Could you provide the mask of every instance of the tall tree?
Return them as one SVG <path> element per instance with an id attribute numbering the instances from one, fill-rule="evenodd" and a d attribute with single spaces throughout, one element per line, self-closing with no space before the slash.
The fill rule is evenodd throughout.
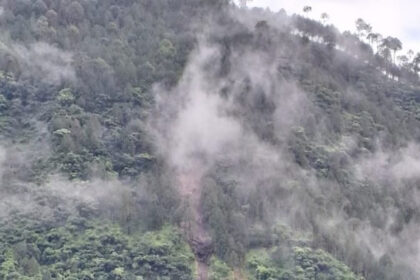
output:
<path id="1" fill-rule="evenodd" d="M 397 57 L 397 59 L 399 63 L 399 65 L 400 65 L 404 67 L 406 67 L 409 63 L 409 59 L 407 55 L 401 55 Z"/>
<path id="2" fill-rule="evenodd" d="M 412 60 L 413 59 L 415 54 L 413 50 L 411 49 L 407 52 L 407 56 L 409 60 Z"/>
<path id="3" fill-rule="evenodd" d="M 239 0 L 240 6 L 242 8 L 246 8 L 247 7 L 247 3 L 253 1 L 251 0 Z"/>
<path id="4" fill-rule="evenodd" d="M 303 12 L 306 14 L 308 14 L 312 11 L 312 7 L 310 6 L 304 6 L 303 8 Z"/>
<path id="5" fill-rule="evenodd" d="M 356 28 L 360 39 L 367 36 L 371 33 L 372 29 L 371 25 L 365 22 L 363 19 L 360 18 L 356 20 Z"/>
<path id="6" fill-rule="evenodd" d="M 321 14 L 321 21 L 324 23 L 322 24 L 326 24 L 329 19 L 329 15 L 328 14 L 324 12 L 324 13 Z"/>
<path id="7" fill-rule="evenodd" d="M 382 40 L 382 46 L 383 48 L 387 48 L 393 52 L 392 58 L 394 63 L 396 62 L 396 52 L 402 49 L 402 45 L 401 41 L 397 38 L 389 36 L 388 37 Z"/>
<path id="8" fill-rule="evenodd" d="M 413 60 L 412 65 L 413 70 L 417 75 L 420 71 L 420 53 L 417 53 Z"/>
<path id="9" fill-rule="evenodd" d="M 378 33 L 374 33 L 372 32 L 367 35 L 367 38 L 370 44 L 373 45 L 375 44 L 376 52 L 379 52 L 379 45 L 382 40 L 382 35 Z"/>
<path id="10" fill-rule="evenodd" d="M 392 55 L 390 49 L 387 47 L 381 47 L 379 53 L 382 57 L 384 60 L 385 66 L 384 64 L 385 70 L 388 74 L 389 72 L 390 66 L 392 59 Z"/>

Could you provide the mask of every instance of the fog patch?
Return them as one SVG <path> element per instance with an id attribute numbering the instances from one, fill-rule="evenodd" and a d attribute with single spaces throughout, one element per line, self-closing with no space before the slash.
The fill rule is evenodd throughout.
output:
<path id="1" fill-rule="evenodd" d="M 126 203 L 132 199 L 132 191 L 128 185 L 116 180 L 103 180 L 97 179 L 89 181 L 70 181 L 58 175 L 49 176 L 48 182 L 40 186 L 32 183 L 22 182 L 12 182 L 9 186 L 1 188 L 2 197 L 0 200 L 1 219 L 6 220 L 13 218 L 15 214 L 33 217 L 38 221 L 43 221 L 60 222 L 60 218 L 63 219 L 71 215 L 79 215 L 83 217 L 96 216 L 115 218 Z"/>
<path id="2" fill-rule="evenodd" d="M 11 48 L 14 54 L 18 59 L 22 73 L 22 78 L 35 78 L 49 84 L 58 84 L 64 81 L 73 81 L 76 77 L 73 65 L 73 54 L 69 52 L 60 49 L 45 42 L 38 42 L 27 46 L 17 44 L 13 44 Z"/>
<path id="3" fill-rule="evenodd" d="M 420 179 L 420 146 L 416 143 L 410 143 L 404 148 L 394 151 L 385 151 L 381 149 L 374 153 L 363 157 L 360 161 L 355 164 L 355 174 L 358 179 L 368 179 L 372 181 L 383 182 L 389 180 L 401 183 L 401 181 L 407 180 Z"/>
<path id="4" fill-rule="evenodd" d="M 217 156 L 225 149 L 237 142 L 241 137 L 243 132 L 239 123 L 229 115 L 229 111 L 226 103 L 219 94 L 220 85 L 209 80 L 203 70 L 212 59 L 218 60 L 219 55 L 217 49 L 206 46 L 201 46 L 192 57 L 188 66 L 177 88 L 171 92 L 158 92 L 156 115 L 151 120 L 150 127 L 158 142 L 157 146 L 162 154 L 174 168 L 195 168 L 198 162 L 202 165 L 210 165 Z"/>

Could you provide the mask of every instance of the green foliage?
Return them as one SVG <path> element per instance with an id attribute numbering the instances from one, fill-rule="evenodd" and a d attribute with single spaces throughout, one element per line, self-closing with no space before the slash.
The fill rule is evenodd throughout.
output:
<path id="1" fill-rule="evenodd" d="M 41 270 L 43 279 L 55 278 L 76 279 L 160 279 L 164 277 L 171 279 L 193 279 L 193 269 L 194 258 L 192 253 L 180 234 L 172 227 L 166 226 L 160 231 L 145 233 L 138 233 L 132 236 L 124 234 L 118 226 L 105 222 L 91 222 L 81 225 L 76 219 L 74 222 L 68 222 L 66 226 L 57 228 L 40 230 L 35 228 L 26 233 L 26 240 L 15 244 L 9 243 L 10 248 L 0 253 L 0 274 L 3 279 L 41 279 Z"/>
<path id="2" fill-rule="evenodd" d="M 276 267 L 274 263 L 271 259 L 270 256 L 266 250 L 256 250 L 251 252 L 247 254 L 246 262 L 246 266 L 249 273 L 250 279 L 260 280 L 264 280 L 283 279 L 279 277 L 283 274 L 287 274 L 288 273 L 287 269 L 285 272 L 281 267 Z"/>
<path id="3" fill-rule="evenodd" d="M 323 250 L 314 250 L 304 247 L 295 247 L 285 254 L 279 254 L 280 248 L 273 248 L 269 250 L 262 249 L 250 252 L 247 256 L 247 268 L 250 275 L 250 279 L 261 280 L 278 280 L 294 279 L 309 280 L 324 279 L 347 280 L 361 280 L 365 278 L 357 276 L 345 265 L 334 258 Z"/>
<path id="4" fill-rule="evenodd" d="M 1 112 L 7 109 L 8 107 L 8 102 L 4 95 L 0 94 L 0 112 Z"/>
<path id="5" fill-rule="evenodd" d="M 71 89 L 67 88 L 60 90 L 57 97 L 57 100 L 60 104 L 64 106 L 68 106 L 72 104 L 75 100 L 75 98 L 71 91 Z"/>
<path id="6" fill-rule="evenodd" d="M 303 248 L 295 247 L 293 249 L 295 266 L 299 267 L 294 270 L 300 273 L 303 278 L 301 279 L 331 279 L 354 280 L 362 280 L 363 278 L 355 275 L 347 266 L 333 258 L 331 255 L 322 250 L 313 250 L 309 248 Z"/>
<path id="7" fill-rule="evenodd" d="M 208 279 L 211 280 L 233 280 L 234 278 L 234 273 L 232 269 L 224 262 L 216 257 L 212 256 L 210 260 L 208 275 Z"/>
<path id="8" fill-rule="evenodd" d="M 145 234 L 143 238 L 134 244 L 131 252 L 139 252 L 136 257 L 133 258 L 133 266 L 137 268 L 141 275 L 146 279 L 159 279 L 159 277 L 167 277 L 170 279 L 193 279 L 192 277 L 194 257 L 188 245 L 184 243 L 181 235 L 173 227 L 164 227 L 159 233 L 153 232 Z"/>
<path id="9" fill-rule="evenodd" d="M 160 44 L 159 51 L 161 56 L 166 57 L 170 57 L 174 55 L 176 50 L 171 41 L 167 39 L 165 39 L 160 42 Z"/>
<path id="10" fill-rule="evenodd" d="M 212 178 L 207 178 L 204 187 L 201 199 L 202 203 L 204 219 L 209 226 L 213 239 L 218 241 L 215 245 L 215 252 L 217 256 L 231 265 L 241 265 L 247 244 L 247 239 L 245 229 L 245 217 L 237 204 L 235 187 L 235 182 L 225 182 Z M 220 175 L 216 169 L 215 173 Z"/>
<path id="11" fill-rule="evenodd" d="M 383 43 L 382 56 L 373 54 L 372 48 L 350 32 L 341 34 L 333 27 L 299 16 L 275 15 L 279 26 L 271 26 L 270 20 L 258 20 L 253 31 L 222 10 L 232 1 L 222 0 L 204 0 L 44 1 L 14 0 L 3 5 L 0 29 L 5 36 L 0 43 L 0 133 L 3 141 L 32 151 L 23 159 L 8 153 L 7 168 L 2 169 L 2 194 L 34 197 L 37 204 L 54 209 L 52 216 L 18 218 L 0 228 L 0 279 L 194 279 L 193 255 L 175 226 L 163 226 L 169 222 L 176 225 L 181 219 L 179 197 L 174 188 L 177 184 L 161 156 L 149 128 L 156 92 L 161 88 L 170 89 L 179 81 L 191 52 L 196 45 L 196 22 L 222 22 L 223 32 L 208 31 L 209 42 L 219 47 L 222 59 L 205 68 L 217 68 L 217 77 L 228 77 L 235 57 L 251 53 L 271 62 L 270 67 L 277 70 L 269 85 L 256 81 L 261 75 L 246 77 L 241 81 L 226 81 L 219 94 L 237 106 L 231 113 L 260 142 L 274 150 L 279 150 L 287 163 L 287 172 L 244 186 L 232 178 L 237 166 L 229 160 L 217 163 L 204 180 L 200 205 L 205 229 L 212 235 L 215 256 L 210 259 L 209 279 L 232 279 L 234 267 L 246 266 L 252 279 L 358 279 L 349 269 L 326 251 L 344 260 L 355 271 L 366 274 L 368 279 L 413 279 L 384 255 L 379 263 L 372 257 L 372 253 L 340 242 L 340 232 L 323 230 L 317 222 L 340 210 L 346 220 L 362 221 L 380 229 L 385 224 L 384 213 L 391 204 L 398 218 L 391 228 L 396 235 L 419 217 L 419 210 L 408 202 L 405 191 L 390 191 L 390 186 L 378 186 L 379 182 L 359 181 L 350 164 L 374 153 L 379 138 L 385 149 L 397 149 L 420 137 L 420 93 L 417 72 L 420 58 L 402 67 L 393 66 L 391 59 L 402 46 L 398 39 L 389 37 Z M 80 217 L 71 221 L 62 201 L 53 195 L 41 195 L 32 183 L 42 184 L 50 174 L 60 173 L 72 180 L 81 180 L 118 178 L 139 187 L 121 196 L 121 205 L 99 210 L 79 205 L 72 210 Z M 71 53 L 74 76 L 56 83 L 39 79 L 38 73 L 32 73 L 20 56 L 8 49 L 16 44 L 29 51 L 34 42 L 46 42 L 62 51 Z M 279 131 L 277 121 L 291 117 L 276 107 L 282 98 L 276 80 L 282 84 L 293 83 L 305 95 L 290 107 L 299 108 L 299 119 L 285 126 L 287 131 Z M 295 231 L 283 225 L 272 225 L 278 210 L 285 212 Z M 288 199 L 303 201 L 306 207 L 293 208 Z M 241 87 L 238 97 L 230 95 L 230 88 Z M 314 190 L 311 179 L 319 180 L 323 186 Z M 100 220 L 101 213 L 120 225 Z M 383 76 L 382 70 L 397 77 L 398 81 Z M 363 32 L 370 32 L 365 22 L 359 22 Z M 412 183 L 401 189 L 415 189 L 416 184 Z M 154 232 L 137 233 L 141 227 Z M 310 174 L 306 180 L 296 173 Z M 34 225 L 41 217 L 46 220 Z M 37 151 L 41 147 L 49 152 Z"/>
<path id="12" fill-rule="evenodd" d="M 3 279 L 7 279 L 9 276 L 11 274 L 16 272 L 16 263 L 13 252 L 12 250 L 8 249 L 3 254 L 3 261 L 0 268 L 0 275 Z"/>

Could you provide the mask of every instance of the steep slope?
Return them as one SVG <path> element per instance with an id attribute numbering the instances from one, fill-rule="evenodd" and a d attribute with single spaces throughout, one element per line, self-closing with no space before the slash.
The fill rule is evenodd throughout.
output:
<path id="1" fill-rule="evenodd" d="M 115 1 L 3 0 L 0 18 L 1 41 L 0 50 L 0 176 L 0 276 L 8 279 L 418 279 L 420 212 L 419 190 L 420 90 L 418 76 L 409 65 L 398 66 L 374 51 L 362 38 L 348 32 L 341 34 L 335 28 L 295 15 L 237 8 L 226 1 L 165 0 Z"/>

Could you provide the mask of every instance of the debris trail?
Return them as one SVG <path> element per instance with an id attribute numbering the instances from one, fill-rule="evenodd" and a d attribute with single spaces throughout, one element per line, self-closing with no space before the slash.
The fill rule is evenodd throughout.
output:
<path id="1" fill-rule="evenodd" d="M 200 168 L 196 167 L 194 168 L 190 168 L 179 173 L 178 177 L 179 185 L 179 191 L 182 197 L 189 206 L 191 215 L 190 219 L 182 225 L 184 231 L 188 239 L 189 244 L 193 250 L 197 264 L 198 280 L 208 280 L 208 262 L 213 252 L 212 240 L 205 228 L 202 211 L 200 203 L 201 197 L 201 180 L 204 173 Z"/>

